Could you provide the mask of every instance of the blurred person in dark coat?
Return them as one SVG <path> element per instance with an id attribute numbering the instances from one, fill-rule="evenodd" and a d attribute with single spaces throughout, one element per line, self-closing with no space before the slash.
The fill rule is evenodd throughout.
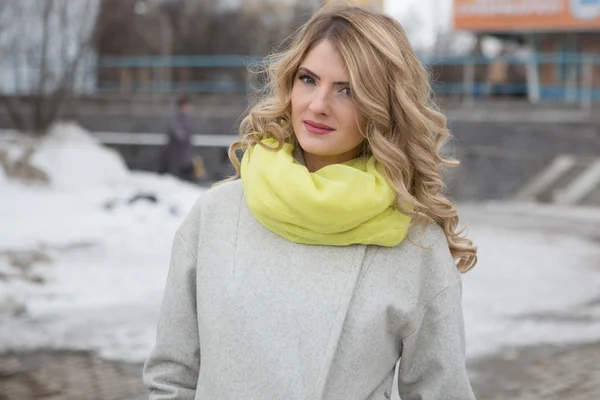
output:
<path id="1" fill-rule="evenodd" d="M 168 140 L 161 157 L 161 161 L 160 172 L 172 174 L 183 180 L 194 181 L 197 179 L 194 166 L 195 152 L 192 142 L 192 136 L 195 130 L 195 124 L 190 115 L 191 107 L 190 100 L 185 96 L 180 96 L 177 101 L 175 110 L 168 122 L 166 131 Z"/>

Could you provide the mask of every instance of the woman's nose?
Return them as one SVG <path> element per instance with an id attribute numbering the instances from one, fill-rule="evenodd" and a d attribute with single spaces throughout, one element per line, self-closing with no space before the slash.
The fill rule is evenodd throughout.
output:
<path id="1" fill-rule="evenodd" d="M 316 91 L 312 100 L 309 105 L 309 110 L 316 114 L 328 114 L 330 105 L 329 104 L 329 95 L 320 89 L 319 91 Z"/>

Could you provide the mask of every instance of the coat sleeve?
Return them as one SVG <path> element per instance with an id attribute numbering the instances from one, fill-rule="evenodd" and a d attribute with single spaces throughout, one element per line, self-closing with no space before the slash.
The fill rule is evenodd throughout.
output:
<path id="1" fill-rule="evenodd" d="M 170 267 L 158 323 L 156 343 L 145 364 L 143 374 L 144 382 L 150 392 L 150 400 L 193 400 L 195 395 L 200 367 L 200 347 L 196 306 L 196 258 L 187 245 L 183 236 L 178 232 L 175 238 L 172 250 Z"/>
<path id="2" fill-rule="evenodd" d="M 465 362 L 465 339 L 462 306 L 462 286 L 460 278 L 446 288 L 427 304 L 423 312 L 421 322 L 417 329 L 402 341 L 402 349 L 398 379 L 398 390 L 402 400 L 468 400 L 474 397 L 467 374 Z"/>

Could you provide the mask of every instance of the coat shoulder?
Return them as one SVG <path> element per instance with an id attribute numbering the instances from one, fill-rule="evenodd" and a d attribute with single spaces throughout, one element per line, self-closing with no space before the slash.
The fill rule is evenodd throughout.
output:
<path id="1" fill-rule="evenodd" d="M 448 241 L 442 227 L 434 222 L 414 226 L 407 237 L 400 245 L 393 249 L 391 255 L 395 260 L 394 265 L 401 270 L 400 276 L 407 277 L 430 294 L 427 297 L 433 296 L 444 288 L 457 282 L 460 278 L 456 263 L 451 254 Z"/>
<path id="2" fill-rule="evenodd" d="M 190 237 L 195 238 L 198 234 L 198 230 L 202 224 L 202 219 L 208 217 L 212 219 L 221 220 L 229 215 L 232 215 L 231 211 L 239 207 L 243 192 L 242 185 L 240 180 L 228 182 L 212 187 L 203 193 L 197 200 L 180 228 L 179 232 L 185 237 Z"/>
<path id="3" fill-rule="evenodd" d="M 212 187 L 205 192 L 198 201 L 204 207 L 216 207 L 224 205 L 229 205 L 233 202 L 237 204 L 241 198 L 243 191 L 241 179 L 236 179 L 238 180 L 223 183 Z"/>
<path id="4" fill-rule="evenodd" d="M 418 224 L 412 228 L 408 236 L 411 241 L 421 244 L 425 247 L 448 246 L 448 242 L 443 229 L 438 223 L 431 221 L 430 222 Z"/>

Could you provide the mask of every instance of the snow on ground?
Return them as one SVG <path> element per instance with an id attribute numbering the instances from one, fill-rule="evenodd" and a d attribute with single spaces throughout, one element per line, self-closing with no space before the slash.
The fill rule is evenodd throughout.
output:
<path id="1" fill-rule="evenodd" d="M 23 185 L 0 177 L 0 350 L 46 348 L 95 350 L 105 357 L 142 362 L 153 344 L 156 319 L 165 282 L 174 231 L 203 190 L 168 177 L 128 171 L 115 153 L 100 146 L 85 133 L 72 126 L 60 126 L 40 147 L 33 161 L 50 174 L 53 183 L 48 187 Z M 479 265 L 464 277 L 464 300 L 468 353 L 470 357 L 496 352 L 505 347 L 547 343 L 561 343 L 599 340 L 600 334 L 600 246 L 593 236 L 600 238 L 600 210 L 503 204 L 488 205 L 464 205 L 461 209 L 462 218 L 471 222 L 470 236 L 479 246 Z M 34 259 L 38 253 L 44 254 L 30 267 L 14 267 L 10 262 L 23 265 L 23 260 Z"/>
<path id="2" fill-rule="evenodd" d="M 58 190 L 80 190 L 84 188 L 106 187 L 126 181 L 130 175 L 124 162 L 118 153 L 109 149 L 99 146 L 96 140 L 75 124 L 56 124 L 51 130 L 34 155 L 32 162 L 45 171 L 52 177 L 52 187 Z"/>
<path id="3" fill-rule="evenodd" d="M 485 206 L 463 212 L 463 217 L 480 221 L 472 223 L 470 235 L 479 247 L 479 265 L 463 277 L 463 297 L 467 335 L 467 352 L 471 357 L 497 351 L 506 347 L 545 344 L 560 344 L 595 341 L 600 341 L 600 235 L 594 239 L 587 235 L 592 228 L 579 226 L 575 229 L 548 229 L 545 213 L 541 212 L 539 224 L 519 222 L 515 214 L 519 208 L 509 204 L 504 212 L 504 222 L 481 215 L 487 212 Z M 600 210 L 588 210 L 589 216 L 583 224 L 594 225 L 597 233 L 600 233 L 600 225 L 596 222 L 600 216 Z M 501 211 L 497 206 L 495 212 Z"/>
<path id="4" fill-rule="evenodd" d="M 76 127 L 67 125 L 59 128 L 41 145 L 32 162 L 50 174 L 51 186 L 28 186 L 12 181 L 2 181 L 0 192 L 0 274 L 9 275 L 8 279 L 0 279 L 0 352 L 10 349 L 30 349 L 39 347 L 85 349 L 94 349 L 108 357 L 137 360 L 143 359 L 154 338 L 153 326 L 160 303 L 160 295 L 165 282 L 171 245 L 175 231 L 204 189 L 171 178 L 154 174 L 128 171 L 117 153 L 100 146 L 85 133 Z M 36 250 L 43 251 L 52 261 L 34 263 L 30 270 L 11 266 L 7 252 L 12 251 L 11 258 L 26 259 Z M 31 277 L 41 277 L 45 284 L 36 284 Z M 12 148 L 11 154 L 19 154 Z"/>

